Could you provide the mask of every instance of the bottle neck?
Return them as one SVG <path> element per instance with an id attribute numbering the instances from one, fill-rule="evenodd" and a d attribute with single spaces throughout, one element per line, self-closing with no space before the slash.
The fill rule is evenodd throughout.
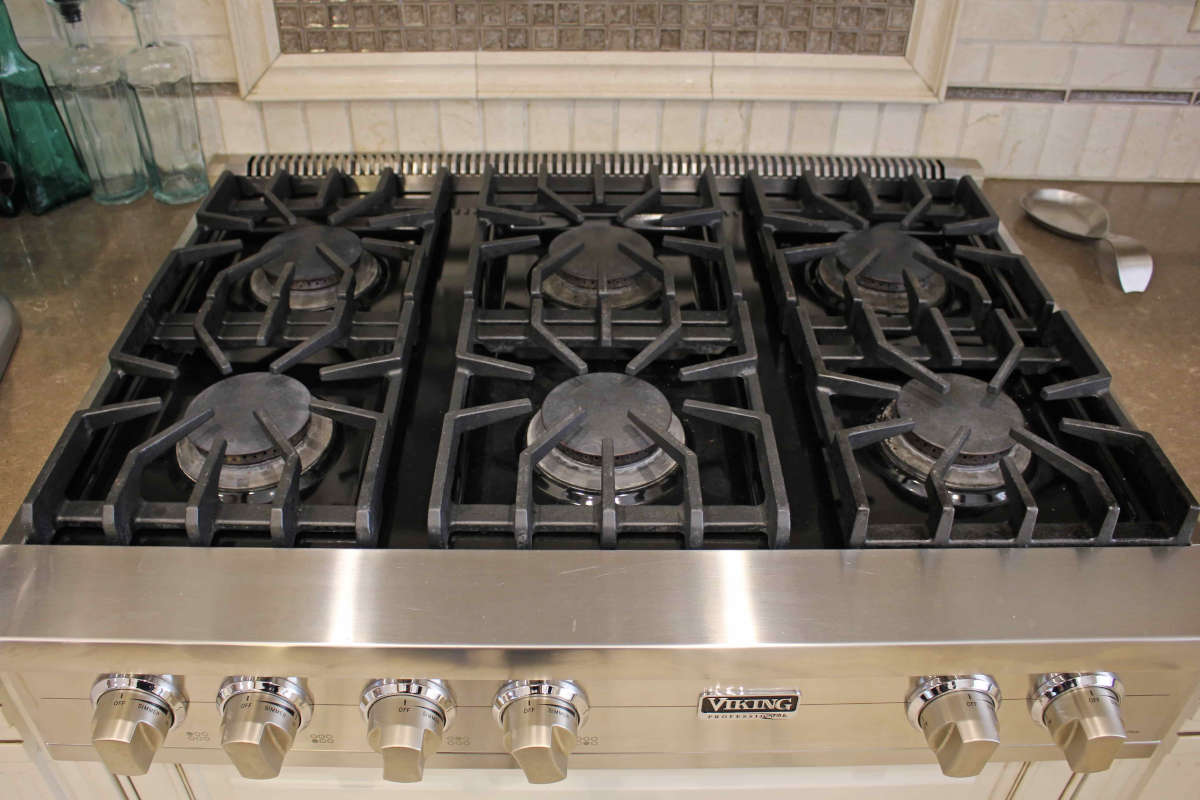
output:
<path id="1" fill-rule="evenodd" d="M 56 19 L 60 37 L 64 39 L 71 48 L 81 48 L 89 46 L 89 30 L 82 17 L 72 20 L 61 18 Z"/>
<path id="2" fill-rule="evenodd" d="M 0 2 L 0 51 L 20 50 L 9 14 L 7 10 L 4 2 Z"/>
<path id="3" fill-rule="evenodd" d="M 155 10 L 153 2 L 140 2 L 130 7 L 132 14 L 139 46 L 144 47 L 152 46 L 160 43 L 158 35 Z"/>

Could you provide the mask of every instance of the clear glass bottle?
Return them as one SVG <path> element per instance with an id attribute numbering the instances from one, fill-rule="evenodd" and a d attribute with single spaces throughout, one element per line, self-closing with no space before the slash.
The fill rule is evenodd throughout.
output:
<path id="1" fill-rule="evenodd" d="M 56 10 L 59 30 L 67 44 L 61 54 L 47 65 L 74 140 L 91 180 L 93 198 L 101 204 L 121 204 L 131 202 L 144 194 L 148 187 L 140 119 L 134 108 L 132 95 L 121 75 L 117 54 L 108 48 L 91 44 L 82 11 L 83 0 L 46 0 Z"/>
<path id="2" fill-rule="evenodd" d="M 79 163 L 74 149 L 48 89 L 40 68 L 19 46 L 5 3 L 0 0 L 0 99 L 4 107 L 4 121 L 10 134 L 17 163 L 16 170 L 30 208 L 36 215 L 70 200 L 88 194 L 91 185 Z"/>
<path id="3" fill-rule="evenodd" d="M 153 193 L 158 200 L 168 203 L 188 203 L 204 197 L 209 187 L 201 145 L 192 81 L 192 70 L 189 52 L 185 46 L 163 41 L 158 37 L 153 0 L 119 0 L 132 11 L 139 47 L 122 58 L 121 67 L 125 78 L 135 94 L 148 138 L 147 156 Z"/>

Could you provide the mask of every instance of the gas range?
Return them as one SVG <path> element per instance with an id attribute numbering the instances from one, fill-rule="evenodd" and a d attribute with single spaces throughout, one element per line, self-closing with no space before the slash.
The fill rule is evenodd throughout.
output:
<path id="1" fill-rule="evenodd" d="M 1188 547 L 1200 508 L 1149 433 L 1135 429 L 1109 392 L 1109 373 L 1004 230 L 975 180 L 947 161 L 906 159 L 530 155 L 252 158 L 223 175 L 145 293 L 83 409 L 73 417 L 0 546 L 0 601 L 13 610 L 0 635 L 8 695 L 56 759 L 102 759 L 117 774 L 143 773 L 154 758 L 181 763 L 232 762 L 246 778 L 271 778 L 287 765 L 382 765 L 389 780 L 416 781 L 430 767 L 520 766 L 533 783 L 562 779 L 568 766 L 645 767 L 938 763 L 948 776 L 974 775 L 992 761 L 1066 759 L 1080 773 L 1156 752 L 1198 685 L 1197 555 Z"/>

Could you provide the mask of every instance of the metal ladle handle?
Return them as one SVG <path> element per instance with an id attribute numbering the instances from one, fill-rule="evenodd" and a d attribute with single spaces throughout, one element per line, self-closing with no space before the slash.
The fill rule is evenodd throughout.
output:
<path id="1" fill-rule="evenodd" d="M 1099 259 L 1102 269 L 1110 274 L 1114 274 L 1122 290 L 1127 293 L 1146 291 L 1153 273 L 1153 258 L 1143 244 L 1134 238 L 1118 234 L 1108 233 L 1099 242 Z"/>

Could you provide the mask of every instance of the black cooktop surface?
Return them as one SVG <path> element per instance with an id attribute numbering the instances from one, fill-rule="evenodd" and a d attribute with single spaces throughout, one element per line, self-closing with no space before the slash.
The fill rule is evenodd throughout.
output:
<path id="1" fill-rule="evenodd" d="M 5 537 L 6 542 L 125 545 L 553 548 L 699 548 L 1187 544 L 1197 523 L 1197 504 L 1149 434 L 1134 429 L 1109 393 L 1109 375 L 1065 311 L 1056 307 L 1026 259 L 1007 248 L 994 212 L 972 179 L 714 176 L 500 175 L 489 168 L 481 177 L 382 175 L 367 192 L 336 170 L 319 179 L 222 177 L 197 214 L 197 228 L 187 245 L 171 253 L 111 354 L 112 369 L 87 409 L 75 415 Z"/>

